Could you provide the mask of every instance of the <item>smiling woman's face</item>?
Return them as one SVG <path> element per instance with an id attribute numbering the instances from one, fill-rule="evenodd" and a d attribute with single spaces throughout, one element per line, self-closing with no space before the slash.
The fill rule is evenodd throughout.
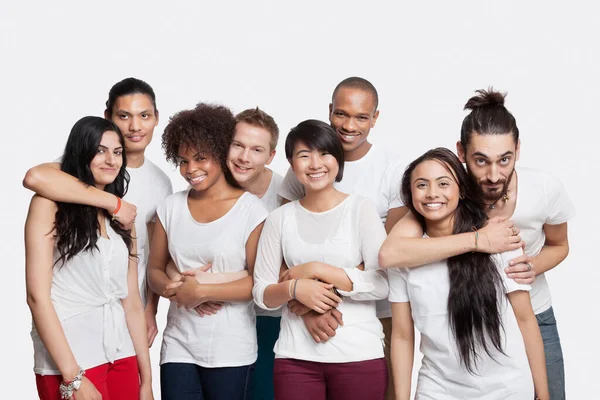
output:
<path id="1" fill-rule="evenodd" d="M 419 164 L 414 170 L 411 175 L 411 185 L 412 201 L 416 211 L 424 217 L 426 221 L 439 222 L 452 218 L 458 205 L 460 190 L 459 186 L 453 173 L 440 162 L 435 160 L 428 160 Z"/>
<path id="2" fill-rule="evenodd" d="M 123 148 L 118 135 L 113 131 L 105 131 L 102 137 L 95 156 L 90 163 L 90 169 L 94 178 L 95 186 L 99 188 L 103 188 L 114 181 L 118 175 L 123 163 Z"/>

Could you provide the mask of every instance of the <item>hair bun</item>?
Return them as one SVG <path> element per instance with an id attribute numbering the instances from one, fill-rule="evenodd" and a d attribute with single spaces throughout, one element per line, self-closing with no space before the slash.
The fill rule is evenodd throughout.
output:
<path id="1" fill-rule="evenodd" d="M 486 107 L 503 107 L 506 94 L 494 91 L 493 87 L 489 87 L 487 90 L 481 89 L 476 91 L 477 95 L 470 98 L 465 105 L 464 109 L 474 110 L 475 108 Z"/>

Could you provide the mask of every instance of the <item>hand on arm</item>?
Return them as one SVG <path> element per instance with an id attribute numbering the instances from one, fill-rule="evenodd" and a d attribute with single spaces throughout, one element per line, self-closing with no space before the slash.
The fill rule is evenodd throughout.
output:
<path id="1" fill-rule="evenodd" d="M 188 276 L 184 276 L 182 282 L 173 283 L 167 286 L 164 295 L 167 297 L 172 297 L 177 302 L 178 306 L 184 306 L 187 308 L 195 308 L 201 304 L 209 301 L 216 302 L 242 302 L 252 300 L 253 277 L 250 275 L 245 277 L 231 282 L 216 284 L 202 284 L 197 281 L 195 277 Z M 258 243 L 263 226 L 262 222 L 252 231 L 246 243 L 246 261 L 249 273 L 253 271 Z"/>
<path id="2" fill-rule="evenodd" d="M 474 232 L 470 232 L 435 238 L 422 238 L 423 231 L 415 216 L 409 213 L 396 224 L 384 242 L 379 253 L 379 262 L 382 268 L 407 267 L 414 267 L 434 262 L 471 251 L 478 251 L 488 253 L 498 253 L 518 249 L 523 244 L 517 230 L 512 222 L 498 217 L 490 219 L 485 227 L 479 230 L 477 237 Z"/>
<path id="3" fill-rule="evenodd" d="M 546 370 L 545 356 L 543 342 L 537 321 L 532 308 L 529 293 L 530 292 L 519 290 L 507 294 L 525 343 L 525 348 L 533 378 L 536 395 L 541 400 L 549 400 L 549 395 Z"/>
<path id="4" fill-rule="evenodd" d="M 39 165 L 28 170 L 23 181 L 23 186 L 33 191 L 42 196 L 54 201 L 59 202 L 89 205 L 106 210 L 112 214 L 115 210 L 118 202 L 116 196 L 107 192 L 100 190 L 93 186 L 87 185 L 73 176 L 60 170 L 60 163 L 47 163 Z M 121 200 L 121 207 L 116 215 L 117 219 L 125 229 L 131 229 L 136 216 L 136 207 L 128 202 Z"/>
<path id="5" fill-rule="evenodd" d="M 284 272 L 280 281 L 284 281 L 294 279 L 316 279 L 320 281 L 334 285 L 338 290 L 351 291 L 352 289 L 352 282 L 342 268 L 337 267 L 320 262 L 315 261 L 302 264 L 293 267 Z"/>
<path id="6" fill-rule="evenodd" d="M 149 390 L 150 396 L 152 396 L 152 377 L 150 363 L 148 329 L 145 318 L 145 314 L 139 291 L 138 282 L 138 272 L 137 259 L 130 257 L 129 262 L 127 279 L 128 287 L 128 296 L 122 300 L 128 330 L 132 340 L 136 354 L 140 376 L 140 387 L 142 392 L 147 395 Z M 132 243 L 133 248 L 137 247 L 135 238 Z M 132 236 L 135 237 L 135 226 L 132 232 Z"/>
<path id="7" fill-rule="evenodd" d="M 392 321 L 391 352 L 392 369 L 394 385 L 397 400 L 410 400 L 412 370 L 414 359 L 414 324 L 411 313 L 410 302 L 394 303 L 392 305 Z"/>
<path id="8" fill-rule="evenodd" d="M 537 275 L 542 274 L 552 269 L 562 262 L 567 256 L 569 252 L 568 232 L 567 223 L 555 225 L 544 224 L 543 228 L 546 237 L 544 245 L 538 255 L 532 258 L 530 262 L 534 268 Z"/>
<path id="9" fill-rule="evenodd" d="M 331 337 L 335 336 L 337 328 L 343 325 L 342 313 L 335 308 L 323 314 L 320 314 L 314 311 L 310 311 L 302 316 L 303 321 L 308 331 L 316 343 L 320 343 L 328 341 Z"/>
<path id="10" fill-rule="evenodd" d="M 66 339 L 62 326 L 50 297 L 53 275 L 53 254 L 55 242 L 53 235 L 56 207 L 55 203 L 45 198 L 34 196 L 31 202 L 25 226 L 26 280 L 27 302 L 32 314 L 33 322 L 41 340 L 60 372 L 64 381 L 72 381 L 79 371 L 79 367 Z M 84 375 L 80 388 L 76 391 L 78 399 L 85 400 L 100 399 L 100 394 L 92 383 Z"/>

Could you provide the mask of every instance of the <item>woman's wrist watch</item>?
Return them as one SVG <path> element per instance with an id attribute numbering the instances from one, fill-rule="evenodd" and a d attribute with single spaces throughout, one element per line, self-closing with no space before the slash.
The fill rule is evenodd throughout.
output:
<path id="1" fill-rule="evenodd" d="M 73 380 L 67 381 L 63 380 L 60 385 L 59 389 L 61 397 L 61 399 L 70 399 L 75 391 L 79 390 L 81 386 L 83 376 L 84 376 L 85 372 L 80 366 L 77 374 Z"/>

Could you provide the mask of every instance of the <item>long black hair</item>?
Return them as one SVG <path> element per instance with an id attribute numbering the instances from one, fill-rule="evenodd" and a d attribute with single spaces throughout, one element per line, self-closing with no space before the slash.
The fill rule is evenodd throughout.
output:
<path id="1" fill-rule="evenodd" d="M 470 373 L 474 372 L 481 348 L 491 357 L 492 347 L 503 354 L 501 335 L 503 328 L 500 310 L 500 294 L 504 294 L 502 278 L 491 255 L 479 252 L 469 252 L 448 259 L 447 263 L 449 272 L 450 288 L 448 299 L 448 309 L 450 326 L 456 340 L 461 362 Z M 446 148 L 436 148 L 427 152 L 409 164 L 403 176 L 401 189 L 403 201 L 425 229 L 425 218 L 417 212 L 412 201 L 412 188 L 411 175 L 417 166 L 426 161 L 432 160 L 440 163 L 454 176 L 459 187 L 460 199 L 454 214 L 453 234 L 469 232 L 474 228 L 481 229 L 488 219 L 484 209 L 483 195 L 478 185 L 468 174 L 456 155 Z"/>
<path id="2" fill-rule="evenodd" d="M 67 141 L 61 163 L 61 170 L 77 178 L 85 184 L 91 186 L 95 185 L 94 177 L 89 165 L 96 155 L 104 133 L 108 131 L 116 132 L 124 149 L 124 139 L 117 126 L 110 121 L 99 117 L 87 116 L 76 122 L 71 131 Z M 97 248 L 97 244 L 100 228 L 98 218 L 98 208 L 86 205 L 57 202 L 58 209 L 55 216 L 56 244 L 60 257 L 55 261 L 64 263 L 82 251 L 89 251 Z M 129 175 L 126 170 L 126 155 L 123 150 L 123 163 L 115 180 L 111 183 L 105 186 L 104 191 L 111 193 L 121 198 L 125 195 L 129 181 Z M 132 255 L 132 241 L 131 232 L 125 229 L 117 222 L 112 220 L 110 214 L 104 210 L 105 217 L 109 219 L 111 227 L 122 237 Z"/>

